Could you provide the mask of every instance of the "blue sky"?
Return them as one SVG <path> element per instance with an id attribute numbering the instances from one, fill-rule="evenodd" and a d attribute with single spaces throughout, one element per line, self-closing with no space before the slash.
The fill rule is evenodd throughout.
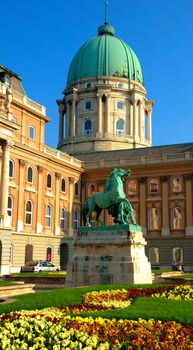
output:
<path id="1" fill-rule="evenodd" d="M 137 1 L 123 0 L 109 0 L 109 23 L 115 27 L 116 36 L 128 43 L 137 55 L 142 65 L 148 98 L 155 100 L 152 119 L 153 127 L 153 145 L 159 145 L 176 143 L 193 142 L 193 0 L 141 0 Z M 104 0 L 76 0 L 72 1 L 62 0 L 35 0 L 31 1 L 17 0 L 10 0 L 1 2 L 1 54 L 0 63 L 8 67 L 23 78 L 23 85 L 29 97 L 46 106 L 48 116 L 53 120 L 46 126 L 46 143 L 56 148 L 58 137 L 58 114 L 56 100 L 62 98 L 62 92 L 65 88 L 68 69 L 71 61 L 79 47 L 89 38 L 96 35 L 98 26 L 104 23 Z"/>

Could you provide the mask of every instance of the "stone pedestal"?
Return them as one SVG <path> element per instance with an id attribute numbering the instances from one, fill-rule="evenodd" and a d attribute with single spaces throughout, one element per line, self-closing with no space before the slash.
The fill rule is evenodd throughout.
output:
<path id="1" fill-rule="evenodd" d="M 145 255 L 145 248 L 146 242 L 142 235 L 141 228 L 140 226 L 128 225 L 119 225 L 115 226 L 93 227 L 80 227 L 75 239 L 74 252 L 72 258 L 69 262 L 67 268 L 67 274 L 65 287 L 71 287 L 101 284 L 118 284 L 131 283 L 135 284 L 152 283 L 151 267 Z"/>

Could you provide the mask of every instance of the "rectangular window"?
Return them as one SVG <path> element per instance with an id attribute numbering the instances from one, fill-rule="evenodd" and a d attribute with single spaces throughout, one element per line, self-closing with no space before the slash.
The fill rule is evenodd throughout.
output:
<path id="1" fill-rule="evenodd" d="M 124 103 L 120 101 L 118 101 L 117 104 L 117 109 L 123 109 L 124 107 Z"/>
<path id="2" fill-rule="evenodd" d="M 29 127 L 29 138 L 32 140 L 36 139 L 35 138 L 35 127 L 31 125 Z"/>
<path id="3" fill-rule="evenodd" d="M 91 102 L 92 101 L 86 101 L 85 104 L 85 108 L 86 110 L 90 110 L 92 105 Z"/>

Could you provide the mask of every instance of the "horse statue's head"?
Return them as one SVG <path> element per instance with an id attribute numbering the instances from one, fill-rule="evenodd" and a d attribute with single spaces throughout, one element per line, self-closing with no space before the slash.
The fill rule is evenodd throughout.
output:
<path id="1" fill-rule="evenodd" d="M 111 173 L 111 175 L 113 174 L 119 177 L 124 181 L 125 177 L 130 176 L 131 172 L 131 170 L 118 168 L 119 169 L 115 168 Z"/>

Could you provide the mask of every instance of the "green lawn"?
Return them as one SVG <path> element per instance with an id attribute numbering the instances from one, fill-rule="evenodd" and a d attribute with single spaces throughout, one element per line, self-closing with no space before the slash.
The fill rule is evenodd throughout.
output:
<path id="1" fill-rule="evenodd" d="M 136 299 L 132 304 L 132 305 L 124 309 L 120 309 L 113 311 L 104 311 L 88 313 L 88 312 L 83 315 L 89 315 L 106 317 L 110 318 L 135 319 L 141 318 L 146 319 L 174 320 L 183 323 L 188 323 L 193 325 L 193 301 L 180 301 L 160 299 L 148 298 L 145 297 Z M 73 288 L 59 289 L 51 291 L 38 292 L 34 294 L 23 295 L 15 297 L 16 301 L 14 303 L 6 304 L 0 306 L 0 313 L 7 313 L 13 311 L 25 309 L 25 310 L 34 309 L 40 309 L 45 307 L 54 306 L 58 307 L 61 306 L 65 306 L 71 304 L 77 304 L 81 302 L 84 294 L 89 291 L 94 290 L 118 289 L 125 288 L 150 287 L 153 285 L 121 285 L 117 286 L 113 285 L 102 285 L 98 286 L 94 286 Z M 154 284 L 153 287 L 160 286 L 160 284 Z"/>
<path id="2" fill-rule="evenodd" d="M 24 272 L 13 274 L 10 276 L 21 277 L 62 277 L 66 276 L 66 272 L 64 271 L 60 272 Z"/>
<path id="3" fill-rule="evenodd" d="M 152 274 L 153 273 L 157 275 L 161 275 L 162 273 L 173 272 L 175 271 L 172 270 L 152 270 Z"/>
<path id="4" fill-rule="evenodd" d="M 177 278 L 186 278 L 193 279 L 193 274 L 189 274 L 185 273 L 184 274 L 176 276 L 174 277 Z"/>
<path id="5" fill-rule="evenodd" d="M 8 281 L 0 281 L 0 287 L 3 286 L 10 286 L 18 284 L 16 282 Z"/>

